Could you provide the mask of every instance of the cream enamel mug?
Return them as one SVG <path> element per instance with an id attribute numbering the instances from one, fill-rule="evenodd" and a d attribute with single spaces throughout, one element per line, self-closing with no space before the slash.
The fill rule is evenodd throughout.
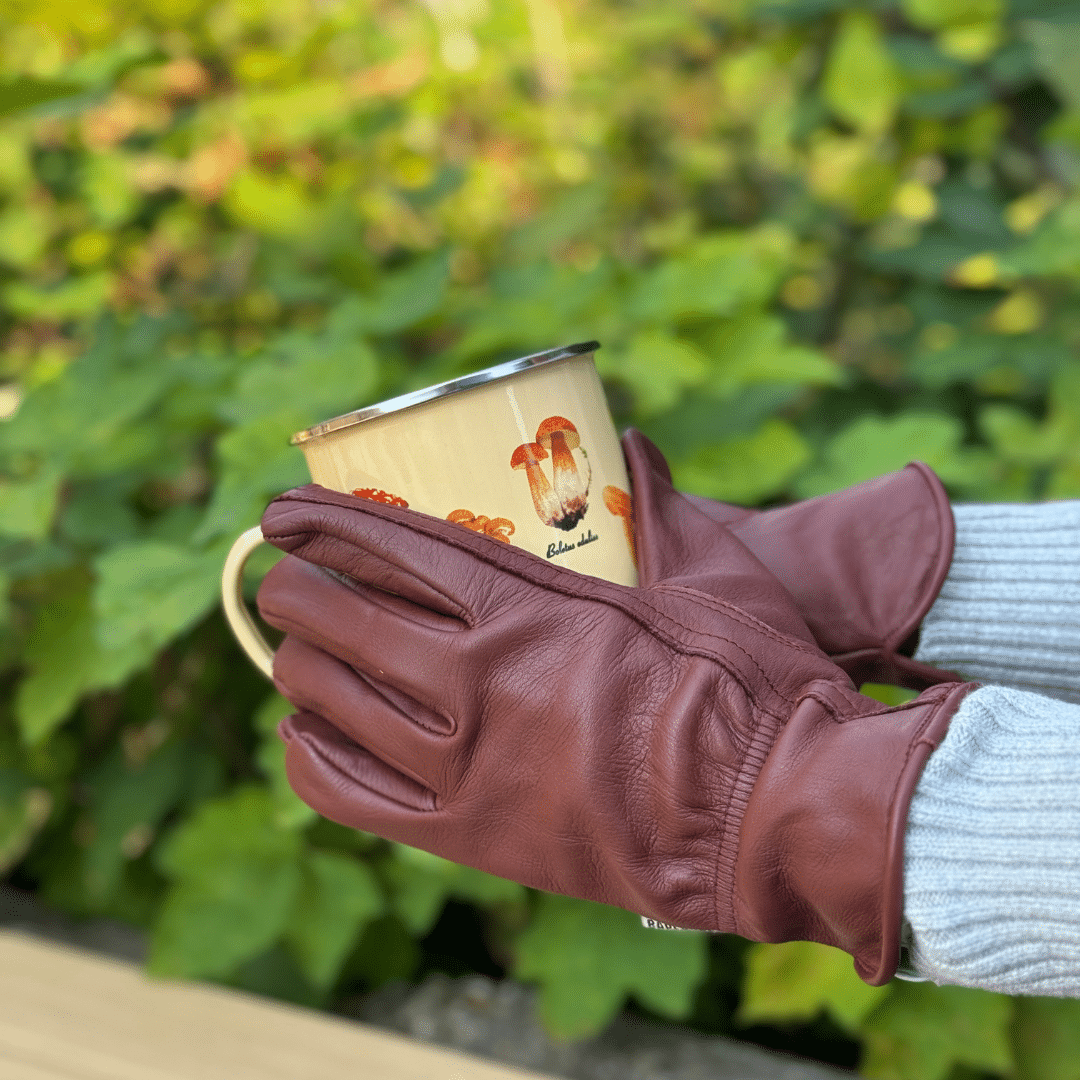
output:
<path id="1" fill-rule="evenodd" d="M 303 451 L 313 481 L 328 488 L 443 518 L 573 570 L 630 586 L 637 584 L 629 484 L 622 451 L 592 357 L 598 343 L 588 342 L 525 357 L 328 420 L 293 436 L 291 441 Z M 264 540 L 258 526 L 239 536 L 225 562 L 222 583 L 223 606 L 232 631 L 255 665 L 270 678 L 274 654 L 242 600 L 242 570 L 247 557 Z"/>

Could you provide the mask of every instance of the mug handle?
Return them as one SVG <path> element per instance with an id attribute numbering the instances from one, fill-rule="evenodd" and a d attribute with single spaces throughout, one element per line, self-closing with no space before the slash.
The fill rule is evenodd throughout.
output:
<path id="1" fill-rule="evenodd" d="M 261 544 L 265 542 L 260 526 L 256 526 L 241 534 L 234 543 L 225 561 L 222 576 L 222 602 L 225 615 L 231 629 L 237 640 L 256 667 L 271 681 L 274 654 L 244 602 L 242 588 L 244 566 L 251 553 Z"/>

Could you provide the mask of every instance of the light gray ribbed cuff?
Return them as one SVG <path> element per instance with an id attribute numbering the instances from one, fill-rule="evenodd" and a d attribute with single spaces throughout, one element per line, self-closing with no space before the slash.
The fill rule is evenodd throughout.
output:
<path id="1" fill-rule="evenodd" d="M 932 981 L 1028 995 L 1080 997 L 1080 707 L 1036 694 L 988 685 L 967 696 L 954 716 L 945 739 L 929 759 L 912 801 L 906 834 L 904 902 L 909 966 Z"/>
<path id="2" fill-rule="evenodd" d="M 1080 500 L 1032 504 L 961 504 L 953 507 L 956 524 L 956 548 L 945 583 L 924 620 L 915 659 L 955 671 L 972 680 L 1034 690 L 1066 700 L 1080 702 Z"/>

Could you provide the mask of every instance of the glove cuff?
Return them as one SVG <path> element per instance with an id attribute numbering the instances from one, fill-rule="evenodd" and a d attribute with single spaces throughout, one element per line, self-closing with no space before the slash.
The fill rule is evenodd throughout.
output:
<path id="1" fill-rule="evenodd" d="M 912 702 L 894 709 L 874 708 L 872 701 L 829 682 L 813 683 L 776 740 L 755 785 L 742 824 L 732 897 L 735 932 L 758 941 L 812 940 L 851 952 L 858 975 L 873 986 L 888 982 L 898 967 L 903 895 L 903 841 L 910 801 L 926 760 L 942 739 L 959 704 L 978 684 L 945 684 L 929 689 Z"/>

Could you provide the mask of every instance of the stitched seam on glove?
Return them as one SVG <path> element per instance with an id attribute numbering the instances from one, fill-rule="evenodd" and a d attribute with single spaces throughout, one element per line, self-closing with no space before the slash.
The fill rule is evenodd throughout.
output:
<path id="1" fill-rule="evenodd" d="M 735 874 L 742 823 L 751 794 L 778 733 L 779 726 L 767 731 L 768 725 L 758 724 L 736 776 L 729 795 L 728 804 L 722 816 L 719 842 L 714 867 L 714 917 L 716 927 L 722 932 L 738 932 L 734 919 L 734 900 Z M 727 907 L 726 918 L 721 909 L 721 884 L 726 876 L 727 883 L 725 888 Z M 737 818 L 731 819 L 737 804 L 738 808 Z M 782 725 L 786 719 L 773 717 Z"/>
<path id="2" fill-rule="evenodd" d="M 659 627 L 642 616 L 633 606 L 640 605 L 657 618 L 692 635 L 722 642 L 733 647 L 750 661 L 779 700 L 790 706 L 795 700 L 777 688 L 754 659 L 741 645 L 725 636 L 686 626 L 652 605 L 639 595 L 635 595 L 635 605 L 626 604 L 609 595 L 584 592 L 582 587 L 575 589 L 557 583 L 545 581 L 532 574 L 504 566 L 468 545 L 459 543 L 455 539 L 410 523 L 409 527 L 437 541 L 449 544 L 460 550 L 494 566 L 502 572 L 515 575 L 535 586 L 579 600 L 586 600 L 605 604 L 620 611 L 669 647 L 686 655 L 695 655 L 715 661 L 749 693 L 749 689 L 727 660 L 713 651 L 687 644 L 674 635 L 662 633 Z M 273 533 L 266 538 L 271 542 L 296 539 L 302 544 L 312 536 L 331 535 L 349 545 L 367 551 L 355 539 L 343 536 L 337 532 L 306 529 L 285 533 Z M 505 543 L 481 536 L 477 540 L 487 540 L 500 546 L 494 550 L 505 560 Z M 591 585 L 588 575 L 574 575 Z M 766 708 L 765 711 L 779 720 L 784 718 Z M 295 548 L 289 551 L 295 555 Z M 309 502 L 313 500 L 296 500 Z"/>
<path id="3" fill-rule="evenodd" d="M 743 625 L 775 640 L 780 643 L 794 647 L 810 655 L 817 657 L 821 655 L 820 649 L 806 642 L 779 632 L 750 613 L 712 595 L 686 586 L 662 582 L 650 588 L 660 591 L 684 595 L 693 598 L 703 606 L 708 607 L 726 614 Z"/>

